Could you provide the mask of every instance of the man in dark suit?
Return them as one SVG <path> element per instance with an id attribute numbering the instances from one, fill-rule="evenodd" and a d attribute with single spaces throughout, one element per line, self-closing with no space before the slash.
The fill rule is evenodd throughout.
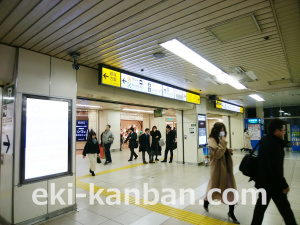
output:
<path id="1" fill-rule="evenodd" d="M 284 168 L 283 170 L 284 158 L 285 152 L 284 151 L 285 141 L 283 140 L 286 132 L 286 127 L 284 121 L 277 119 L 273 119 L 270 123 L 268 129 L 268 134 L 260 140 L 260 146 L 258 154 L 258 166 L 256 182 L 255 187 L 265 189 L 267 194 L 266 204 L 264 206 L 262 203 L 262 195 L 260 192 L 256 205 L 253 216 L 252 225 L 258 225 L 262 224 L 265 212 L 271 199 L 273 200 L 287 225 L 297 225 L 296 221 L 289 202 L 287 198 L 287 194 L 290 190 L 289 185 L 288 185 L 284 176 Z"/>
<path id="2" fill-rule="evenodd" d="M 175 132 L 170 129 L 172 128 L 168 125 L 167 124 L 166 131 L 166 146 L 164 160 L 161 162 L 167 162 L 168 152 L 170 151 L 171 156 L 170 159 L 169 163 L 172 163 L 173 157 L 173 149 L 175 141 L 175 136 L 176 138 Z"/>
<path id="3" fill-rule="evenodd" d="M 125 142 L 126 144 L 129 139 L 129 146 L 131 153 L 130 159 L 127 161 L 132 161 L 134 155 L 135 159 L 137 159 L 138 155 L 135 153 L 134 148 L 135 150 L 135 146 L 137 139 L 137 135 L 134 131 L 134 129 L 132 126 L 129 131 L 129 134 Z"/>
<path id="4" fill-rule="evenodd" d="M 149 163 L 154 163 L 153 160 L 153 156 L 151 155 L 150 148 L 150 129 L 148 128 L 146 128 L 145 131 L 146 132 L 139 137 L 140 149 L 142 151 L 143 163 L 146 164 L 147 164 L 145 157 L 145 153 L 147 152 L 149 156 Z"/>

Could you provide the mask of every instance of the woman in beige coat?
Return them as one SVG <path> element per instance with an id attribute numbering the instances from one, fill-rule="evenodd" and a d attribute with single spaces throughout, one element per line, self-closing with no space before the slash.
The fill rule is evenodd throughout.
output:
<path id="1" fill-rule="evenodd" d="M 211 196 L 211 200 L 219 200 L 223 202 L 222 196 L 225 190 L 229 188 L 236 189 L 236 184 L 235 179 L 233 173 L 233 164 L 231 156 L 234 149 L 227 149 L 226 135 L 227 135 L 225 124 L 218 122 L 213 125 L 213 127 L 208 141 L 210 158 L 210 171 L 211 177 L 207 189 L 207 193 L 206 198 L 204 202 L 204 207 L 207 212 L 209 211 L 208 209 L 209 201 L 207 200 L 208 194 L 210 190 L 215 188 L 220 189 L 221 193 L 217 192 L 213 192 Z M 234 214 L 234 205 L 229 205 L 229 209 L 228 216 L 236 224 L 240 224 L 236 218 Z M 227 199 L 231 203 L 234 199 L 233 192 L 228 192 Z"/>
<path id="2" fill-rule="evenodd" d="M 249 134 L 247 129 L 244 129 L 244 138 L 245 136 L 244 141 L 244 146 L 241 150 L 242 153 L 242 150 L 246 150 L 248 151 L 252 150 L 251 139 L 253 137 L 253 133 L 252 135 Z"/>

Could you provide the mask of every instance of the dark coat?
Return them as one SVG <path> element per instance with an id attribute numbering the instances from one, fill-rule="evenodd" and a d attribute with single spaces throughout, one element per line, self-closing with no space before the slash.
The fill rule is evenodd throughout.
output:
<path id="1" fill-rule="evenodd" d="M 284 168 L 283 170 L 285 152 L 284 151 L 285 141 L 281 139 L 273 134 L 269 134 L 261 139 L 258 154 L 258 158 L 257 177 L 255 187 L 258 188 L 262 188 L 276 190 L 281 192 L 285 189 L 289 187 L 284 176 Z"/>
<path id="2" fill-rule="evenodd" d="M 100 154 L 100 150 L 98 140 L 96 144 L 95 144 L 91 141 L 87 141 L 86 143 L 82 154 L 85 156 L 87 155 L 85 154 L 96 154 L 94 153 Z"/>
<path id="3" fill-rule="evenodd" d="M 126 144 L 129 139 L 129 148 L 135 148 L 135 143 L 137 139 L 137 134 L 135 132 L 131 132 L 133 133 L 130 133 L 125 141 Z M 131 139 L 128 138 L 132 137 L 131 138 Z"/>
<path id="4" fill-rule="evenodd" d="M 139 137 L 140 149 L 141 151 L 145 151 L 150 150 L 150 135 L 147 134 L 147 136 L 145 133 L 143 134 Z"/>
<path id="5" fill-rule="evenodd" d="M 176 137 L 174 130 L 173 132 L 171 129 L 169 133 L 166 133 L 166 149 L 174 150 L 173 149 L 175 141 L 175 137 Z"/>
<path id="6" fill-rule="evenodd" d="M 161 138 L 161 134 L 159 130 L 154 131 L 156 132 L 152 131 L 151 130 L 150 134 L 152 137 L 152 139 L 151 150 L 154 155 L 161 155 L 161 146 L 159 145 L 159 141 Z M 155 137 L 158 136 L 158 138 Z"/>

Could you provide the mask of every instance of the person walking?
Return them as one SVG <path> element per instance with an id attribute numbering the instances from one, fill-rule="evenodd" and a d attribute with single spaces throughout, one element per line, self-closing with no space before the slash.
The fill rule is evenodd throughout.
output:
<path id="1" fill-rule="evenodd" d="M 167 124 L 166 131 L 166 144 L 164 160 L 160 162 L 167 162 L 168 153 L 170 150 L 170 159 L 169 163 L 172 163 L 173 157 L 173 149 L 175 141 L 175 132 L 170 129 L 172 128 L 168 125 Z"/>
<path id="2" fill-rule="evenodd" d="M 268 134 L 261 139 L 257 158 L 258 162 L 257 171 L 257 175 L 255 183 L 256 188 L 261 188 L 265 189 L 267 195 L 266 204 L 262 204 L 262 194 L 260 193 L 255 207 L 252 221 L 251 225 L 258 225 L 262 224 L 265 212 L 272 198 L 277 207 L 284 220 L 286 225 L 296 225 L 297 223 L 293 212 L 290 204 L 287 198 L 287 193 L 291 190 L 284 176 L 284 167 L 283 169 L 285 152 L 284 151 L 285 141 L 283 140 L 286 132 L 286 126 L 283 120 L 278 119 L 274 119 L 270 121 L 268 128 Z"/>
<path id="3" fill-rule="evenodd" d="M 111 130 L 110 131 L 111 126 L 110 125 L 106 125 L 106 129 L 102 134 L 102 138 L 101 143 L 104 145 L 105 149 L 106 160 L 105 165 L 107 165 L 107 164 L 112 162 L 110 149 L 112 144 L 114 140 L 114 136 Z"/>
<path id="4" fill-rule="evenodd" d="M 211 176 L 208 185 L 206 198 L 204 202 L 204 209 L 209 213 L 208 205 L 209 207 L 208 194 L 209 191 L 216 188 L 222 192 L 213 192 L 211 198 L 213 200 L 217 199 L 224 203 L 222 198 L 223 194 L 226 189 L 231 188 L 236 189 L 236 184 L 235 179 L 233 173 L 233 164 L 231 155 L 233 154 L 233 149 L 228 149 L 226 140 L 227 132 L 224 123 L 216 122 L 213 127 L 208 141 L 209 148 L 210 162 L 210 174 Z M 236 218 L 234 212 L 234 205 L 229 205 L 228 220 L 230 217 L 234 224 L 241 224 Z M 230 192 L 225 196 L 230 203 L 234 200 L 234 196 L 232 192 Z"/>
<path id="5" fill-rule="evenodd" d="M 91 176 L 95 176 L 96 165 L 97 161 L 97 157 L 99 157 L 100 151 L 99 145 L 98 141 L 96 137 L 96 133 L 92 131 L 89 134 L 88 138 L 86 143 L 82 154 L 84 159 L 85 158 L 87 154 L 90 162 L 90 168 L 89 172 L 93 175 Z M 101 159 L 100 162 L 101 164 Z"/>
<path id="6" fill-rule="evenodd" d="M 244 149 L 245 150 L 249 151 L 252 150 L 251 139 L 253 137 L 253 133 L 252 135 L 249 134 L 248 129 L 244 129 L 244 146 L 241 150 L 241 153 Z"/>
<path id="7" fill-rule="evenodd" d="M 142 152 L 143 163 L 146 164 L 147 164 L 145 157 L 145 153 L 147 152 L 149 157 L 149 163 L 154 163 L 153 160 L 153 156 L 151 155 L 150 148 L 150 130 L 151 129 L 147 128 L 145 129 L 145 133 L 140 136 L 139 139 L 140 149 Z"/>
<path id="8" fill-rule="evenodd" d="M 126 140 L 125 141 L 126 144 L 129 139 L 129 146 L 131 153 L 130 159 L 127 161 L 132 161 L 134 155 L 135 159 L 137 159 L 138 155 L 134 151 L 137 140 L 137 135 L 135 131 L 134 133 L 134 129 L 132 126 L 129 131 L 129 134 Z"/>
<path id="9" fill-rule="evenodd" d="M 161 138 L 161 133 L 157 128 L 156 126 L 153 126 L 152 131 L 150 133 L 151 137 L 152 136 L 151 153 L 154 157 L 155 155 L 155 161 L 159 161 L 158 156 L 159 155 L 161 155 L 161 146 L 159 145 L 159 141 Z"/>

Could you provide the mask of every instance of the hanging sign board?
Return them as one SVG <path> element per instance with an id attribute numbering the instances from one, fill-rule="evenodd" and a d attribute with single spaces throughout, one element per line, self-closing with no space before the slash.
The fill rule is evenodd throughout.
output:
<path id="1" fill-rule="evenodd" d="M 109 69 L 103 67 L 102 69 L 102 73 L 101 80 L 102 84 L 105 84 L 111 86 L 118 87 L 122 86 L 120 84 L 121 74 L 120 72 Z"/>
<path id="2" fill-rule="evenodd" d="M 174 88 L 158 81 L 151 81 L 151 79 L 143 78 L 141 76 L 132 74 L 128 72 L 123 71 L 109 67 L 110 66 L 105 66 L 101 64 L 99 67 L 100 75 L 99 84 L 102 84 L 110 86 L 117 87 L 138 92 L 155 95 L 157 96 L 169 98 L 182 101 L 196 104 L 200 104 L 200 95 L 198 94 Z"/>
<path id="3" fill-rule="evenodd" d="M 216 100 L 215 103 L 215 108 L 223 109 L 226 110 L 240 113 L 244 113 L 244 108 L 240 106 L 232 104 L 232 103 L 225 102 L 220 100 Z"/>

